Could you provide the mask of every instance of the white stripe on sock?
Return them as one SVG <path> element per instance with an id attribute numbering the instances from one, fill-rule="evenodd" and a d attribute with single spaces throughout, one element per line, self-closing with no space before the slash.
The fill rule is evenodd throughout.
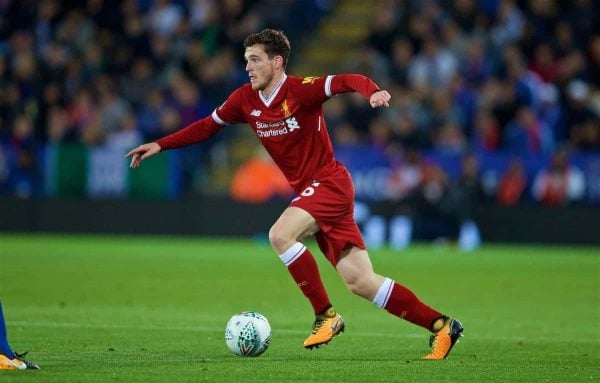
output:
<path id="1" fill-rule="evenodd" d="M 306 246 L 299 242 L 295 242 L 289 249 L 287 249 L 284 253 L 279 255 L 280 258 L 286 266 L 290 265 L 303 254 L 306 249 Z"/>
<path id="2" fill-rule="evenodd" d="M 394 284 L 394 281 L 387 277 L 380 287 L 373 301 L 374 304 L 381 308 L 385 308 L 389 299 L 391 295 Z"/>

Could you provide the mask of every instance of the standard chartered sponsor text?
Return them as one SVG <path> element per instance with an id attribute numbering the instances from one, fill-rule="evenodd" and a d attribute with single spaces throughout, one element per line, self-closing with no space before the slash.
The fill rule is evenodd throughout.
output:
<path id="1" fill-rule="evenodd" d="M 256 121 L 256 125 L 257 129 L 261 129 L 276 128 L 282 127 L 286 125 L 285 121 L 281 121 L 265 123 L 258 121 Z"/>
<path id="2" fill-rule="evenodd" d="M 288 133 L 288 130 L 286 126 L 281 129 L 257 130 L 257 132 L 256 130 L 258 136 L 262 138 L 283 135 Z"/>

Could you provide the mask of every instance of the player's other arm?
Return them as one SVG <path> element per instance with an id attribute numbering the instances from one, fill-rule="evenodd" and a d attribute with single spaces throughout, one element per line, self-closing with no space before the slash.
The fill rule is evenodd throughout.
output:
<path id="1" fill-rule="evenodd" d="M 131 156 L 130 168 L 137 168 L 143 160 L 158 153 L 162 150 L 184 147 L 190 145 L 203 141 L 209 138 L 221 129 L 222 125 L 217 124 L 211 115 L 204 118 L 193 123 L 178 131 L 159 139 L 159 140 L 141 145 L 133 149 L 126 154 L 126 158 Z"/>
<path id="2" fill-rule="evenodd" d="M 368 100 L 373 108 L 384 106 L 389 107 L 389 103 L 391 96 L 387 90 L 382 90 L 368 77 L 358 74 L 339 74 L 331 77 L 330 83 L 325 85 L 329 87 L 329 89 L 325 89 L 329 96 L 341 93 L 353 92 L 357 92 L 364 96 Z"/>
<path id="3" fill-rule="evenodd" d="M 244 122 L 244 117 L 240 107 L 241 101 L 241 88 L 237 88 L 221 106 L 213 111 L 212 115 L 199 120 L 174 133 L 166 136 L 154 142 L 141 145 L 127 153 L 126 157 L 132 156 L 130 166 L 132 168 L 137 168 L 143 160 L 164 150 L 178 148 L 194 144 L 206 140 L 222 129 L 225 125 Z"/>

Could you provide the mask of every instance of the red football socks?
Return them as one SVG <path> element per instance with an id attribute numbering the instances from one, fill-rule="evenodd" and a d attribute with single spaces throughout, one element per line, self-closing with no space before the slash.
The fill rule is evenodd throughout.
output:
<path id="1" fill-rule="evenodd" d="M 392 314 L 424 328 L 430 330 L 434 321 L 442 316 L 442 314 L 423 303 L 412 291 L 388 278 L 387 278 L 380 288 L 373 301 L 377 305 Z"/>
<path id="2" fill-rule="evenodd" d="M 320 276 L 317 264 L 312 254 L 303 244 L 297 242 L 279 256 L 287 267 L 294 280 L 303 293 L 309 300 L 316 315 L 321 312 L 331 305 Z"/>

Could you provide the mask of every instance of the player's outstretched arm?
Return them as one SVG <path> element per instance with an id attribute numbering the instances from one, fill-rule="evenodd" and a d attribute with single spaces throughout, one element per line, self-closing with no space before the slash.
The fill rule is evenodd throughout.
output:
<path id="1" fill-rule="evenodd" d="M 140 165 L 143 160 L 160 152 L 161 150 L 160 145 L 155 142 L 144 144 L 137 147 L 128 152 L 125 157 L 131 157 L 130 168 L 136 168 Z"/>
<path id="2" fill-rule="evenodd" d="M 375 92 L 370 96 L 370 97 L 369 101 L 372 108 L 376 108 L 382 106 L 389 107 L 389 102 L 391 98 L 391 96 L 389 92 L 385 90 L 380 90 Z"/>
<path id="3" fill-rule="evenodd" d="M 327 81 L 325 85 L 325 92 L 327 96 L 349 92 L 357 92 L 364 96 L 363 97 L 369 101 L 372 108 L 383 107 L 381 106 L 389 107 L 389 101 L 392 99 L 390 93 L 386 90 L 382 90 L 368 77 L 358 74 L 340 74 L 342 75 L 328 76 L 332 80 L 328 89 L 327 86 Z"/>

